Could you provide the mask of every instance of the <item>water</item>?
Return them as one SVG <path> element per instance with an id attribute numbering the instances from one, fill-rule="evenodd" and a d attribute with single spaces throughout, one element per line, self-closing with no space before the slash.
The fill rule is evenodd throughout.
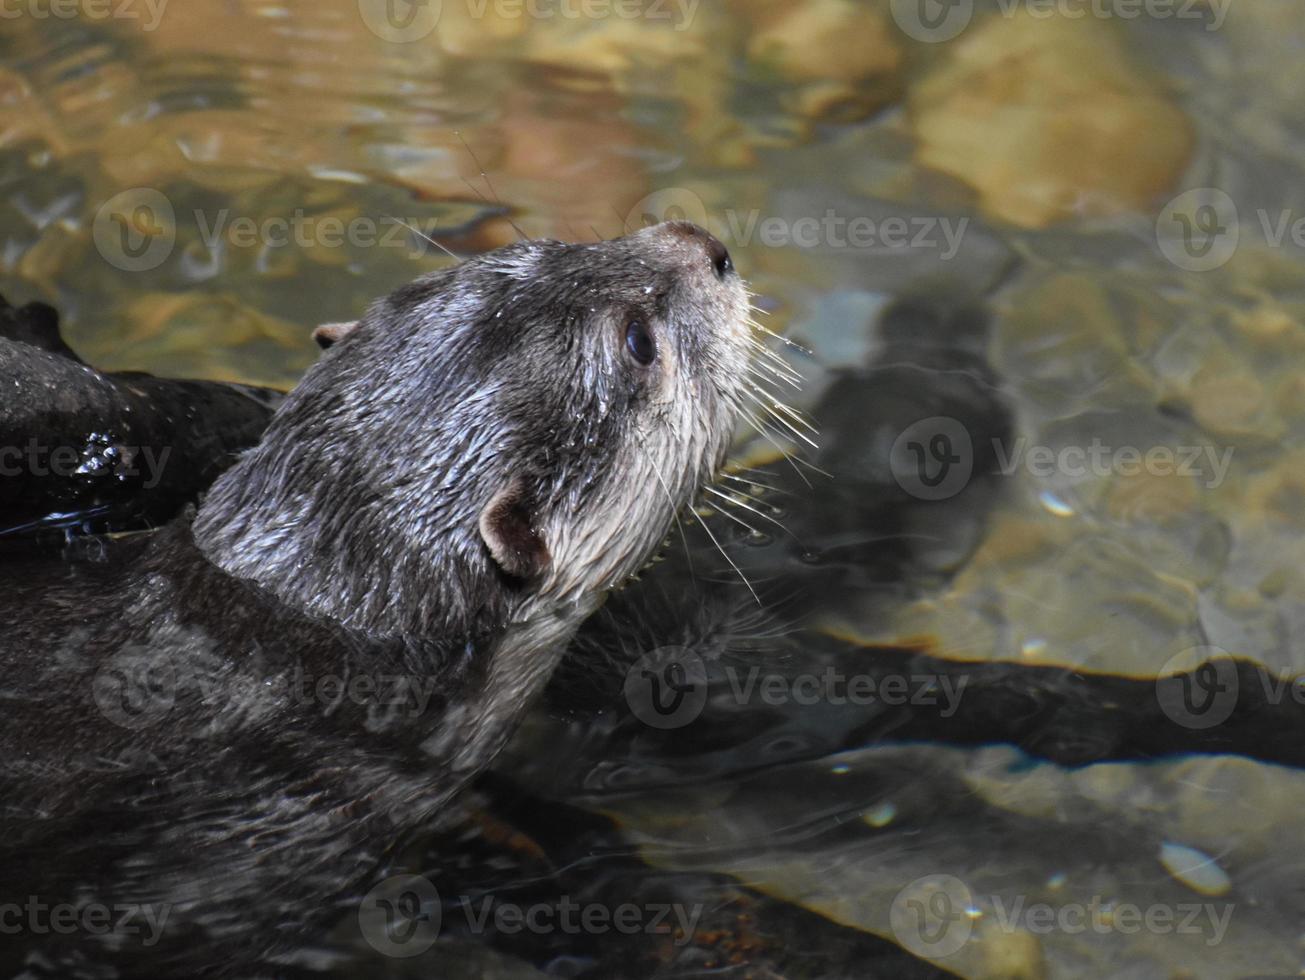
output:
<path id="1" fill-rule="evenodd" d="M 416 11 L 403 44 L 378 3 L 209 1 L 63 19 L 26 8 L 0 32 L 0 292 L 58 306 L 72 346 L 97 366 L 288 386 L 313 359 L 312 326 L 355 318 L 375 296 L 450 259 L 423 234 L 464 255 L 528 234 L 593 239 L 666 216 L 690 216 L 725 240 L 803 384 L 788 399 L 818 422 L 817 446 L 743 433 L 736 454 L 758 499 L 718 509 L 706 522 L 764 602 L 762 607 L 699 528 L 590 624 L 565 669 L 450 831 L 409 845 L 395 869 L 423 872 L 439 891 L 440 941 L 410 960 L 378 954 L 347 913 L 329 948 L 305 951 L 296 967 L 350 975 L 1200 977 L 1298 974 L 1302 970 L 1300 674 L 1305 667 L 1305 392 L 1298 369 L 1305 342 L 1302 24 L 1292 0 L 1130 6 L 979 3 L 970 23 L 912 20 L 913 4 L 817 0 L 658 7 L 666 16 L 569 16 L 577 8 L 446 2 Z M 633 926 L 560 924 L 567 901 L 605 913 L 630 904 Z M 655 710 L 654 678 L 685 687 L 677 720 Z M 512 929 L 511 909 L 551 909 L 542 927 Z"/>

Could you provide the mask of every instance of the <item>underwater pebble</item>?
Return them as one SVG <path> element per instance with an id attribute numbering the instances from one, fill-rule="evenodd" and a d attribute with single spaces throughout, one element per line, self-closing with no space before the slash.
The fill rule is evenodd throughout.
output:
<path id="1" fill-rule="evenodd" d="M 861 817 L 869 826 L 879 829 L 888 826 L 896 816 L 897 812 L 895 805 L 890 802 L 886 802 L 866 811 Z"/>
<path id="2" fill-rule="evenodd" d="M 778 15 L 750 37 L 748 52 L 753 59 L 771 65 L 788 78 L 799 81 L 813 80 L 850 82 L 870 76 L 895 73 L 901 65 L 902 54 L 883 14 L 873 9 L 841 0 L 808 0 L 779 8 Z"/>
<path id="3" fill-rule="evenodd" d="M 1231 879 L 1211 857 L 1193 848 L 1166 841 L 1161 847 L 1159 857 L 1162 864 L 1171 875 L 1197 892 L 1209 896 L 1225 895 L 1231 888 Z"/>
<path id="4" fill-rule="evenodd" d="M 1151 209 L 1156 196 L 1173 187 L 1188 165 L 1195 140 L 1190 120 L 1127 54 L 1116 32 L 1104 20 L 1034 17 L 1022 6 L 1017 16 L 993 16 L 975 25 L 948 50 L 950 57 L 908 91 L 909 118 L 919 143 L 917 157 L 921 164 L 956 176 L 980 192 L 983 207 L 992 215 L 1023 227 L 1040 228 L 1071 218 Z"/>

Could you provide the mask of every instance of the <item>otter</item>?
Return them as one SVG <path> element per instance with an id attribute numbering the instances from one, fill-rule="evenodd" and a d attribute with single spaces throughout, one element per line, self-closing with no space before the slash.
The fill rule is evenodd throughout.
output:
<path id="1" fill-rule="evenodd" d="M 76 535 L 142 530 L 167 521 L 229 466 L 235 454 L 256 442 L 283 393 L 269 389 L 217 382 L 158 378 L 142 372 L 101 372 L 84 362 L 61 336 L 57 311 L 39 301 L 15 308 L 0 295 L 0 374 L 7 395 L 0 403 L 0 552 L 59 547 Z"/>
<path id="2" fill-rule="evenodd" d="M 58 975 L 241 976 L 273 963 L 355 904 L 386 856 L 435 823 L 452 796 L 492 759 L 546 681 L 580 623 L 651 557 L 677 515 L 723 464 L 752 352 L 748 293 L 722 244 L 694 225 L 672 221 L 598 244 L 522 241 L 418 280 L 377 301 L 357 324 L 335 330 L 324 354 L 275 412 L 260 441 L 219 477 L 198 507 L 156 532 L 119 542 L 100 561 L 63 564 L 55 578 L 11 562 L 13 583 L 0 594 L 2 689 L 0 787 L 0 965 L 47 966 Z"/>

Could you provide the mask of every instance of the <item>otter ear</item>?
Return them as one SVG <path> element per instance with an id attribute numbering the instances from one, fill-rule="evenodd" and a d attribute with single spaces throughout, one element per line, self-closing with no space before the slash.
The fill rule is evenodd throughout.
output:
<path id="1" fill-rule="evenodd" d="M 323 324 L 314 329 L 312 336 L 321 349 L 327 349 L 354 331 L 358 325 L 358 321 L 351 322 Z"/>
<path id="2" fill-rule="evenodd" d="M 547 545 L 536 526 L 536 516 L 524 490 L 523 481 L 518 477 L 497 493 L 481 512 L 479 520 L 480 533 L 494 560 L 507 575 L 524 580 L 534 580 L 545 571 L 551 559 Z"/>

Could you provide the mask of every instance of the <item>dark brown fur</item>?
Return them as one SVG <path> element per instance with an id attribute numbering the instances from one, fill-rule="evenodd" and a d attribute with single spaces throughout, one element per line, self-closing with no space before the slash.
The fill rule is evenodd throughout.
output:
<path id="1" fill-rule="evenodd" d="M 143 904 L 168 914 L 159 936 L 6 934 L 16 959 L 36 949 L 66 975 L 91 974 L 108 962 L 125 975 L 243 975 L 310 936 L 357 899 L 385 855 L 409 834 L 430 826 L 451 794 L 491 759 L 547 678 L 573 631 L 610 590 L 637 570 L 723 455 L 747 358 L 746 293 L 697 229 L 669 224 L 601 245 L 524 242 L 407 286 L 379 303 L 328 351 L 278 411 L 261 442 L 218 480 L 193 522 L 184 517 L 150 539 L 116 545 L 105 563 L 14 567 L 17 585 L 0 593 L 0 664 L 4 666 L 0 742 L 0 902 Z M 629 362 L 623 340 L 633 317 L 651 325 L 661 353 L 651 367 Z"/>

